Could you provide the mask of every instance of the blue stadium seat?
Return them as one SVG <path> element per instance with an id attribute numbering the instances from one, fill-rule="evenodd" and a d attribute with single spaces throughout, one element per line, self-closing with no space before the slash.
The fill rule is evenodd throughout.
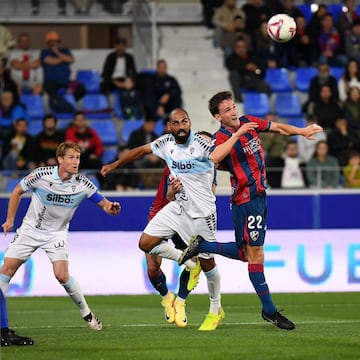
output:
<path id="1" fill-rule="evenodd" d="M 20 102 L 24 104 L 26 107 L 26 111 L 29 115 L 32 120 L 41 120 L 45 114 L 45 108 L 42 96 L 41 95 L 25 94 L 27 95 L 23 94 L 20 97 Z"/>
<path id="2" fill-rule="evenodd" d="M 118 143 L 117 132 L 116 126 L 112 120 L 110 119 L 104 119 L 100 120 L 92 120 L 91 122 L 91 126 L 99 135 L 102 141 L 104 146 L 111 145 L 117 145 Z"/>
<path id="3" fill-rule="evenodd" d="M 305 3 L 303 4 L 299 4 L 295 6 L 301 11 L 304 16 L 306 20 L 306 24 L 309 24 L 310 21 L 313 13 L 311 7 L 312 4 L 310 3 Z"/>
<path id="4" fill-rule="evenodd" d="M 313 77 L 317 75 L 318 71 L 316 68 L 312 67 L 305 67 L 301 68 L 297 68 L 295 71 L 295 81 L 294 86 L 296 90 L 307 93 L 309 89 L 310 82 Z"/>
<path id="5" fill-rule="evenodd" d="M 154 131 L 158 136 L 161 136 L 164 132 L 164 120 L 162 119 L 158 119 Z"/>
<path id="6" fill-rule="evenodd" d="M 12 179 L 8 179 L 5 186 L 5 192 L 12 192 L 17 185 L 21 180 L 23 178 L 10 178 Z"/>
<path id="7" fill-rule="evenodd" d="M 343 74 L 345 70 L 345 68 L 344 67 L 334 66 L 330 66 L 330 74 L 336 78 L 338 80 L 340 79 Z"/>
<path id="8" fill-rule="evenodd" d="M 113 148 L 114 147 L 110 148 L 105 148 L 104 151 L 102 158 L 102 160 L 103 164 L 107 164 L 114 161 L 116 159 L 117 153 L 117 148 Z"/>
<path id="9" fill-rule="evenodd" d="M 121 133 L 123 142 L 127 145 L 131 132 L 139 128 L 143 125 L 143 120 L 141 119 L 137 120 L 132 120 L 124 121 L 123 124 Z"/>
<path id="10" fill-rule="evenodd" d="M 36 120 L 32 120 L 28 125 L 27 131 L 30 135 L 35 136 L 40 133 L 43 129 L 42 121 Z"/>
<path id="11" fill-rule="evenodd" d="M 88 95 L 89 94 L 99 94 L 100 92 L 101 77 L 100 73 L 96 70 L 78 70 L 76 74 L 76 81 L 81 82 L 85 87 Z"/>
<path id="12" fill-rule="evenodd" d="M 278 116 L 286 118 L 291 117 L 298 117 L 303 116 L 301 106 L 301 102 L 300 98 L 298 94 L 291 92 L 293 93 L 281 93 L 277 94 L 275 99 L 274 106 L 274 111 Z"/>
<path id="13" fill-rule="evenodd" d="M 110 117 L 112 113 L 112 110 L 109 105 L 108 100 L 106 96 L 102 94 L 86 94 L 82 100 L 82 111 L 86 112 L 86 117 L 90 119 L 106 119 Z"/>
<path id="14" fill-rule="evenodd" d="M 289 70 L 285 68 L 270 68 L 266 70 L 265 78 L 264 80 L 268 83 L 272 90 L 272 91 L 276 93 L 281 92 L 287 92 L 292 91 L 292 88 L 290 78 Z"/>
<path id="15" fill-rule="evenodd" d="M 330 4 L 327 4 L 327 12 L 331 14 L 334 20 L 334 24 L 337 24 L 340 14 L 344 11 L 343 10 L 344 5 L 340 3 L 334 3 Z"/>
<path id="16" fill-rule="evenodd" d="M 54 115 L 59 119 L 73 119 L 74 115 L 73 113 L 62 113 L 56 112 L 53 110 L 51 110 Z M 76 109 L 76 102 L 74 96 L 71 94 L 63 94 L 64 98 Z"/>
<path id="17" fill-rule="evenodd" d="M 115 91 L 113 95 L 114 95 L 114 112 L 115 116 L 119 119 L 121 119 L 123 118 L 123 114 L 121 106 L 120 98 L 119 93 L 119 91 Z"/>
<path id="18" fill-rule="evenodd" d="M 360 17 L 360 4 L 358 4 L 356 10 L 357 8 L 357 13 Z"/>
<path id="19" fill-rule="evenodd" d="M 264 117 L 266 114 L 270 112 L 270 104 L 269 97 L 264 93 L 246 93 L 248 94 L 244 94 L 244 104 L 243 102 L 244 108 L 244 113 L 247 114 L 256 116 L 260 117 Z"/>

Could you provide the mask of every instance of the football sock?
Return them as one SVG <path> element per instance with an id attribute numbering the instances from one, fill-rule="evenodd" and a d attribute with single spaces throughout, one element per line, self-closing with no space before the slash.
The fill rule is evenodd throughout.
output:
<path id="1" fill-rule="evenodd" d="M 0 316 L 0 327 L 1 329 L 8 328 L 8 319 L 6 301 L 4 295 L 1 289 L 0 290 L 0 311 L 1 309 Z"/>
<path id="2" fill-rule="evenodd" d="M 187 286 L 189 280 L 190 272 L 184 268 L 180 276 L 179 286 L 178 295 L 178 299 L 179 297 L 182 299 L 186 299 L 190 291 L 188 291 Z"/>
<path id="3" fill-rule="evenodd" d="M 168 289 L 166 283 L 166 279 L 165 275 L 162 271 L 161 268 L 156 275 L 152 277 L 148 271 L 148 276 L 151 283 L 155 289 L 159 292 L 161 296 L 165 296 L 168 292 Z"/>
<path id="4" fill-rule="evenodd" d="M 264 272 L 264 266 L 261 264 L 248 264 L 249 277 L 258 296 L 262 304 L 264 312 L 270 315 L 277 311 L 276 307 L 273 303 L 269 289 L 265 279 Z"/>
<path id="5" fill-rule="evenodd" d="M 68 281 L 64 284 L 61 284 L 72 299 L 74 302 L 78 307 L 82 316 L 83 317 L 89 314 L 90 313 L 90 309 L 82 293 L 79 283 L 71 276 Z"/>
<path id="6" fill-rule="evenodd" d="M 220 283 L 220 275 L 218 271 L 216 266 L 211 270 L 205 273 L 207 280 L 208 289 L 209 293 L 210 305 L 209 311 L 210 313 L 219 314 L 221 307 Z"/>
<path id="7" fill-rule="evenodd" d="M 172 260 L 178 261 L 182 252 L 181 250 L 177 249 L 172 245 L 171 245 L 166 241 L 164 241 L 154 247 L 149 253 L 149 254 L 156 255 Z"/>
<path id="8" fill-rule="evenodd" d="M 205 252 L 218 254 L 229 258 L 239 260 L 243 260 L 239 247 L 238 247 L 236 242 L 232 242 L 224 243 L 214 242 L 204 241 L 200 244 L 199 251 L 201 253 L 207 253 Z"/>
<path id="9" fill-rule="evenodd" d="M 11 277 L 4 274 L 0 274 L 0 288 L 2 291 L 4 295 L 7 291 Z"/>

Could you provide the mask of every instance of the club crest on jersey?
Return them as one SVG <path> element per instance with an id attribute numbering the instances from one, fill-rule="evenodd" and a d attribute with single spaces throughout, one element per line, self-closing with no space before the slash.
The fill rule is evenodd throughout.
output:
<path id="1" fill-rule="evenodd" d="M 257 241 L 259 237 L 259 232 L 257 231 L 251 231 L 250 233 L 250 237 L 253 241 Z"/>
<path id="2" fill-rule="evenodd" d="M 75 191 L 76 187 L 75 185 L 72 185 L 71 188 L 73 192 Z"/>
<path id="3" fill-rule="evenodd" d="M 53 182 L 50 182 L 49 185 L 51 188 L 53 186 Z"/>

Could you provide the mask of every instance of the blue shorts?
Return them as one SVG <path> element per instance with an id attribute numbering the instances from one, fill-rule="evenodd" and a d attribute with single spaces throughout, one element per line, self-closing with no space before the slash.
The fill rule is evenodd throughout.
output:
<path id="1" fill-rule="evenodd" d="M 267 221 L 267 207 L 266 194 L 262 194 L 249 202 L 241 205 L 232 205 L 232 214 L 235 231 L 235 238 L 239 248 L 240 248 L 246 243 L 252 246 L 263 246 L 265 239 L 265 235 L 267 227 L 266 223 Z"/>

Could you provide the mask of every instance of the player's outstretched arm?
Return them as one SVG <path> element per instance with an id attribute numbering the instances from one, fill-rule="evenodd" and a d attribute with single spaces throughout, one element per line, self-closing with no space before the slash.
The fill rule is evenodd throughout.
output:
<path id="1" fill-rule="evenodd" d="M 271 122 L 270 131 L 277 132 L 283 135 L 300 135 L 310 140 L 316 140 L 313 135 L 315 134 L 323 131 L 323 128 L 321 126 L 314 124 L 308 126 L 303 128 L 301 128 L 294 126 L 286 124 L 275 122 Z"/>
<path id="2" fill-rule="evenodd" d="M 152 153 L 151 147 L 150 143 L 142 146 L 137 147 L 130 150 L 125 156 L 121 157 L 121 159 L 117 160 L 112 163 L 102 166 L 100 173 L 104 176 L 105 176 L 112 171 L 119 167 L 120 167 L 125 164 L 141 158 L 146 155 Z"/>
<path id="3" fill-rule="evenodd" d="M 7 215 L 6 221 L 2 224 L 2 226 L 5 236 L 6 236 L 8 232 L 12 230 L 14 223 L 14 221 L 16 214 L 20 201 L 21 195 L 25 193 L 24 192 L 20 184 L 20 182 L 15 188 L 11 194 L 8 206 Z"/>
<path id="4" fill-rule="evenodd" d="M 109 215 L 115 216 L 119 214 L 121 210 L 121 207 L 119 202 L 114 202 L 110 201 L 104 197 L 98 204 L 103 210 L 105 212 Z"/>
<path id="5" fill-rule="evenodd" d="M 215 164 L 219 164 L 230 152 L 235 143 L 237 142 L 240 137 L 241 136 L 248 132 L 248 131 L 253 130 L 259 126 L 256 122 L 249 122 L 244 124 L 234 133 L 232 135 L 228 140 L 221 144 L 217 146 L 216 147 L 213 151 L 210 156 L 210 158 Z"/>

